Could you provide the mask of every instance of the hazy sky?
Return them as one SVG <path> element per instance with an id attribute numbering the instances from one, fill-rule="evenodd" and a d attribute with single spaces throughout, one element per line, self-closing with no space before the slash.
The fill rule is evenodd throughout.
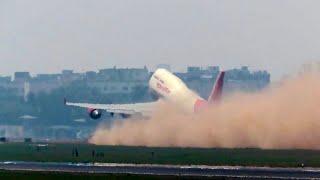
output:
<path id="1" fill-rule="evenodd" d="M 151 0 L 35 0 L 0 0 L 0 74 L 11 74 L 15 71 L 30 71 L 34 73 L 58 72 L 64 69 L 74 69 L 78 71 L 96 70 L 116 65 L 120 67 L 142 67 L 146 65 L 151 68 L 160 63 L 170 63 L 174 70 L 184 70 L 187 65 L 221 65 L 224 69 L 248 65 L 252 68 L 269 70 L 276 79 L 285 74 L 296 71 L 302 63 L 320 60 L 320 0 L 314 0 Z"/>

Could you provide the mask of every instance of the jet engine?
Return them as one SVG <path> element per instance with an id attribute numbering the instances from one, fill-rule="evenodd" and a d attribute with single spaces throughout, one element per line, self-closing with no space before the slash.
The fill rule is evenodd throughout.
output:
<path id="1" fill-rule="evenodd" d="M 98 109 L 89 109 L 88 111 L 89 113 L 89 115 L 92 119 L 96 120 L 100 118 L 101 118 L 102 114 L 102 111 Z"/>

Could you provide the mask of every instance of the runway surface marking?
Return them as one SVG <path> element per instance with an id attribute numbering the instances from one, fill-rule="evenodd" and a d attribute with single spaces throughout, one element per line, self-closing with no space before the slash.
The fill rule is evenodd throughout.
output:
<path id="1" fill-rule="evenodd" d="M 320 168 L 281 168 L 259 167 L 226 166 L 216 166 L 192 165 L 188 166 L 170 165 L 161 165 L 139 164 L 127 164 L 105 163 L 51 163 L 31 162 L 10 161 L 0 162 L 0 170 L 19 171 L 50 172 L 82 173 L 112 174 L 129 174 L 152 175 L 179 176 L 215 177 L 234 177 L 271 178 L 288 178 L 299 179 L 320 178 Z"/>

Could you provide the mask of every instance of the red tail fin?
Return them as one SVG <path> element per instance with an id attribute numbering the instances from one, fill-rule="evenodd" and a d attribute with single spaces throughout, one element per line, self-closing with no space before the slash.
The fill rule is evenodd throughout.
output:
<path id="1" fill-rule="evenodd" d="M 218 75 L 215 83 L 213 87 L 213 89 L 208 99 L 208 101 L 209 103 L 218 102 L 220 101 L 222 94 L 223 86 L 224 82 L 224 78 L 225 72 L 223 71 L 221 71 Z"/>

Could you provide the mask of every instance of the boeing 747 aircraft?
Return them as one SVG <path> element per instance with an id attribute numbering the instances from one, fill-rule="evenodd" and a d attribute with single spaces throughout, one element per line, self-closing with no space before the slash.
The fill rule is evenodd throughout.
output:
<path id="1" fill-rule="evenodd" d="M 161 101 L 166 101 L 172 104 L 183 111 L 189 113 L 196 113 L 206 108 L 211 104 L 218 102 L 221 98 L 224 80 L 223 81 L 225 72 L 223 71 L 220 72 L 213 87 L 212 91 L 208 99 L 206 100 L 202 98 L 187 87 L 183 81 L 173 74 L 165 69 L 157 69 L 154 73 L 150 79 L 149 86 L 152 92 L 159 96 L 159 100 L 154 102 L 141 103 L 127 104 L 100 104 L 78 103 L 69 102 L 65 99 L 65 104 L 68 106 L 72 106 L 86 108 L 88 109 L 89 115 L 93 120 L 101 118 L 103 110 L 112 115 L 119 114 L 125 118 L 132 116 L 137 115 L 145 117 L 149 117 Z"/>

